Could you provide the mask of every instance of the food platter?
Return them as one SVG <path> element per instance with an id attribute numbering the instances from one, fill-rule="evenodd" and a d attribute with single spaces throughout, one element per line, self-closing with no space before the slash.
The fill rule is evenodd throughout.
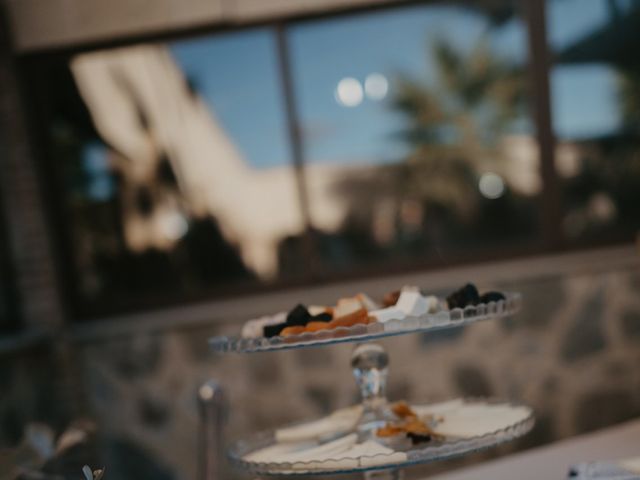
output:
<path id="1" fill-rule="evenodd" d="M 329 455 L 319 455 L 317 459 L 305 458 L 297 452 L 290 457 L 300 459 L 287 461 L 287 456 L 281 453 L 288 448 L 294 448 L 289 444 L 277 443 L 277 431 L 262 432 L 247 440 L 238 441 L 231 446 L 228 456 L 234 465 L 255 475 L 299 476 L 351 473 L 376 470 L 395 470 L 418 464 L 447 459 L 478 451 L 510 441 L 527 433 L 535 423 L 531 409 L 522 405 L 494 400 L 469 399 L 463 401 L 460 408 L 464 412 L 448 413 L 457 425 L 453 429 L 456 434 L 450 434 L 428 443 L 406 448 L 390 449 L 381 453 L 369 454 L 357 445 L 350 450 L 334 452 Z M 483 421 L 478 416 L 489 415 L 498 420 L 497 413 L 503 416 L 497 421 L 487 423 L 466 432 L 459 425 L 467 419 L 471 425 L 474 421 Z M 268 456 L 273 459 L 279 456 L 285 460 L 265 461 L 259 457 L 261 452 L 270 452 Z M 443 424 L 447 423 L 447 412 L 442 413 Z M 441 406 L 450 405 L 456 401 L 442 402 Z M 358 445 L 368 445 L 367 441 Z M 314 444 L 310 448 L 319 449 Z M 335 443 L 341 440 L 331 440 Z"/>
<path id="2" fill-rule="evenodd" d="M 377 322 L 364 325 L 360 324 L 349 327 L 341 327 L 330 330 L 322 330 L 318 332 L 305 332 L 299 335 L 250 338 L 243 338 L 239 336 L 220 336 L 211 338 L 208 343 L 213 351 L 219 353 L 247 353 L 319 346 L 338 343 L 369 341 L 385 337 L 420 332 L 427 332 L 471 324 L 483 320 L 507 317 L 518 312 L 521 306 L 521 294 L 514 292 L 504 292 L 505 299 L 494 302 L 485 303 L 447 310 L 442 310 L 432 313 L 427 313 L 420 316 L 410 316 L 400 319 L 390 320 L 384 323 Z"/>

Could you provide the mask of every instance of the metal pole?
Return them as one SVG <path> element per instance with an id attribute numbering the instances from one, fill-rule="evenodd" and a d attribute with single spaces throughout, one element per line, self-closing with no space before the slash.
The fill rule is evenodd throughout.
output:
<path id="1" fill-rule="evenodd" d="M 198 391 L 198 403 L 200 415 L 198 465 L 198 479 L 203 480 L 222 480 L 221 467 L 224 455 L 223 448 L 223 429 L 225 417 L 225 397 L 222 389 L 217 382 L 210 380 L 202 385 Z"/>

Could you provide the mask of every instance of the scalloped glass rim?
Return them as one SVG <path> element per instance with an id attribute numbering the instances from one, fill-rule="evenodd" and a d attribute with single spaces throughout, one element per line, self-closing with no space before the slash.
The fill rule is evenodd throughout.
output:
<path id="1" fill-rule="evenodd" d="M 213 351 L 219 353 L 250 353 L 263 351 L 282 350 L 317 346 L 337 343 L 365 341 L 383 337 L 435 330 L 470 324 L 482 320 L 506 317 L 515 313 L 520 309 L 522 298 L 519 292 L 505 292 L 505 300 L 452 309 L 427 314 L 417 317 L 409 317 L 399 320 L 392 320 L 385 323 L 378 322 L 365 325 L 355 325 L 351 327 L 343 327 L 315 332 L 307 332 L 286 337 L 276 337 L 242 338 L 235 336 L 222 336 L 210 338 L 209 343 Z"/>
<path id="2" fill-rule="evenodd" d="M 414 465 L 453 458 L 486 449 L 515 439 L 529 432 L 536 421 L 532 410 L 529 415 L 524 419 L 502 429 L 479 436 L 461 439 L 451 440 L 421 448 L 417 448 L 406 451 L 407 460 L 400 462 L 384 462 L 385 457 L 393 458 L 394 454 L 381 454 L 359 457 L 358 460 L 367 458 L 373 465 L 344 468 L 330 466 L 343 459 L 338 458 L 307 462 L 283 462 L 279 463 L 251 462 L 242 459 L 249 452 L 268 446 L 274 442 L 274 435 L 272 431 L 264 432 L 255 435 L 252 439 L 235 442 L 229 450 L 228 456 L 233 466 L 253 474 L 262 475 L 297 476 L 356 473 L 365 471 L 395 469 L 403 468 Z M 489 403 L 504 403 L 516 407 L 523 406 L 515 403 L 493 400 Z M 308 464 L 314 464 L 313 468 L 305 469 Z M 327 466 L 323 467 L 324 462 Z"/>

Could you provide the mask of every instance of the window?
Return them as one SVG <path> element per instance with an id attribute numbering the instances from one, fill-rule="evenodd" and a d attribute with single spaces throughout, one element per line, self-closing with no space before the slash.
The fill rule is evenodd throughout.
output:
<path id="1" fill-rule="evenodd" d="M 564 206 L 561 229 L 571 243 L 616 238 L 631 238 L 640 226 L 640 61 L 635 53 L 640 45 L 640 6 L 637 1 L 595 0 L 588 2 L 576 0 L 548 0 L 547 7 L 550 45 L 555 61 L 551 74 L 554 126 L 558 141 L 556 168 L 562 182 Z"/>
<path id="2" fill-rule="evenodd" d="M 633 53 L 638 43 L 640 10 L 635 2 L 618 0 L 545 0 L 548 20 L 548 41 L 554 60 L 551 78 L 554 130 L 559 141 L 554 159 L 544 155 L 545 179 L 561 183 L 561 220 L 548 210 L 556 206 L 546 198 L 532 105 L 549 98 L 534 98 L 528 69 L 539 49 L 529 45 L 522 0 L 467 1 L 403 4 L 324 17 L 304 19 L 197 37 L 51 56 L 36 65 L 34 90 L 45 135 L 45 159 L 53 189 L 72 302 L 78 317 L 170 302 L 384 270 L 390 270 L 559 248 L 565 240 L 574 243 L 631 239 L 640 226 L 640 178 L 637 106 L 640 71 Z M 547 152 L 551 141 L 539 136 Z"/>

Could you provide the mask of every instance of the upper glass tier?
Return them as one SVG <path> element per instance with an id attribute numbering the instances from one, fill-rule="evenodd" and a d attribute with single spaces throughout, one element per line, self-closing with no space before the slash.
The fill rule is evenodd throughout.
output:
<path id="1" fill-rule="evenodd" d="M 242 338 L 238 336 L 222 336 L 209 338 L 209 343 L 214 352 L 221 353 L 233 352 L 242 353 L 247 353 L 319 346 L 338 343 L 367 341 L 384 337 L 419 332 L 425 332 L 470 324 L 482 320 L 507 317 L 517 312 L 521 305 L 521 294 L 514 292 L 507 292 L 503 300 L 448 310 L 441 310 L 435 313 L 429 313 L 416 317 L 406 317 L 402 319 L 343 327 L 315 332 L 306 332 L 299 335 L 251 338 Z"/>

